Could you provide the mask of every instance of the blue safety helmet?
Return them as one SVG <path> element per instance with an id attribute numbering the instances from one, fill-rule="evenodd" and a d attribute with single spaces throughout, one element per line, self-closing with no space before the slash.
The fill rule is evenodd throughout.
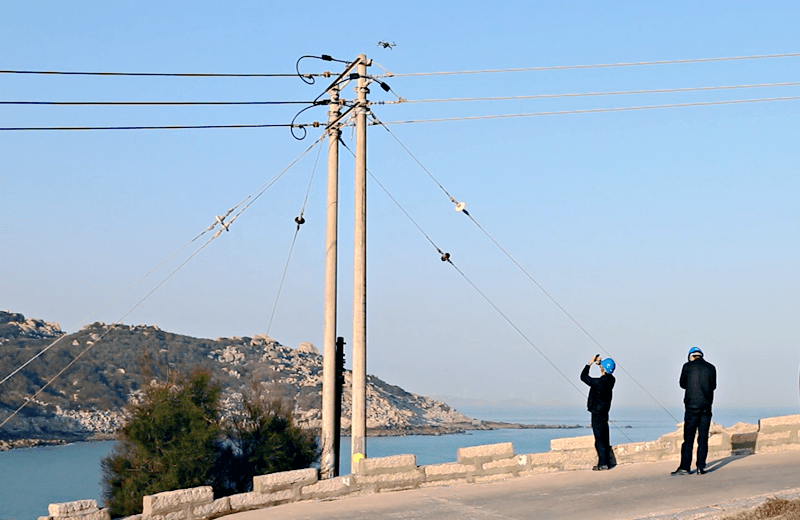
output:
<path id="1" fill-rule="evenodd" d="M 602 366 L 606 373 L 611 374 L 614 372 L 616 365 L 613 359 L 609 358 L 604 358 L 600 363 L 601 367 Z"/>
<path id="2" fill-rule="evenodd" d="M 703 352 L 700 348 L 695 346 L 690 349 L 688 353 L 688 356 L 690 359 L 693 354 L 697 354 L 702 357 L 703 356 Z"/>

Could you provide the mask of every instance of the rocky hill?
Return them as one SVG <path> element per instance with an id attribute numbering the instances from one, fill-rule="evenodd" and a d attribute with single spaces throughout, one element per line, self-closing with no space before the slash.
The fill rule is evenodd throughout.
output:
<path id="1" fill-rule="evenodd" d="M 67 336 L 57 324 L 35 319 L 27 319 L 21 314 L 0 311 L 0 381 L 35 356 L 39 356 L 0 385 L 0 423 L 74 360 L 79 358 L 18 414 L 0 429 L 0 440 L 17 441 L 23 439 L 78 440 L 110 436 L 125 422 L 123 407 L 142 387 L 154 379 L 165 379 L 171 371 L 186 372 L 198 367 L 209 369 L 223 387 L 223 403 L 231 406 L 250 385 L 261 385 L 263 390 L 292 404 L 296 420 L 306 428 L 320 428 L 321 417 L 322 357 L 313 345 L 304 343 L 294 350 L 266 336 L 202 339 L 165 332 L 154 326 L 107 325 L 97 322 Z M 493 426 L 467 417 L 442 402 L 408 392 L 372 376 L 367 376 L 367 426 L 371 435 L 416 434 L 434 434 L 488 428 Z M 342 426 L 344 435 L 350 429 L 351 373 L 346 371 Z"/>

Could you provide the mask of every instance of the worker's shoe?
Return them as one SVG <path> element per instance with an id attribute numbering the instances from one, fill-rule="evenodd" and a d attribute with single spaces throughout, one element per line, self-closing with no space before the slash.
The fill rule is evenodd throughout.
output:
<path id="1" fill-rule="evenodd" d="M 608 470 L 611 468 L 607 465 L 597 465 L 592 467 L 592 470 L 597 471 Z"/>
<path id="2" fill-rule="evenodd" d="M 672 472 L 671 473 L 672 476 L 688 475 L 692 473 L 682 468 L 678 468 L 678 469 Z"/>
<path id="3" fill-rule="evenodd" d="M 700 475 L 703 475 L 707 473 L 707 470 L 704 468 L 702 468 L 698 467 L 696 473 Z"/>

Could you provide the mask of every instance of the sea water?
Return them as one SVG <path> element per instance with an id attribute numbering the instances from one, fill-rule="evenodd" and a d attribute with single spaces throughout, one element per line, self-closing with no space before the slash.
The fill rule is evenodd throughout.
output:
<path id="1" fill-rule="evenodd" d="M 48 504 L 94 498 L 102 507 L 102 481 L 101 459 L 112 452 L 115 442 L 78 442 L 72 445 L 18 449 L 0 452 L 0 520 L 32 520 L 46 515 Z M 528 407 L 460 407 L 459 411 L 471 417 L 487 420 L 526 424 L 569 425 L 577 428 L 487 430 L 436 436 L 371 437 L 367 439 L 368 457 L 377 457 L 401 454 L 415 454 L 418 465 L 436 464 L 456 461 L 457 448 L 494 443 L 512 442 L 516 454 L 548 452 L 550 439 L 591 435 L 588 412 L 580 408 Z M 676 423 L 682 421 L 682 410 L 633 409 L 612 409 L 610 432 L 612 445 L 653 440 L 676 429 Z M 747 409 L 715 410 L 713 421 L 728 428 L 739 421 L 756 424 L 760 418 L 794 414 L 799 410 L 793 409 Z M 343 437 L 341 447 L 340 475 L 350 473 L 350 438 Z"/>

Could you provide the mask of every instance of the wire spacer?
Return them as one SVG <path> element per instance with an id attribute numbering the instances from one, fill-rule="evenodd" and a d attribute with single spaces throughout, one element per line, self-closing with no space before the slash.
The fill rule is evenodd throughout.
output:
<path id="1" fill-rule="evenodd" d="M 297 226 L 304 224 L 305 222 L 305 218 L 304 220 L 303 216 L 299 216 L 294 219 L 294 221 L 299 225 Z"/>
<path id="2" fill-rule="evenodd" d="M 465 210 L 466 203 L 464 202 L 457 202 L 455 206 L 455 210 L 459 212 L 461 212 Z"/>
<path id="3" fill-rule="evenodd" d="M 449 253 L 443 253 L 441 257 L 441 261 L 444 262 L 445 262 L 449 261 L 450 255 Z"/>

